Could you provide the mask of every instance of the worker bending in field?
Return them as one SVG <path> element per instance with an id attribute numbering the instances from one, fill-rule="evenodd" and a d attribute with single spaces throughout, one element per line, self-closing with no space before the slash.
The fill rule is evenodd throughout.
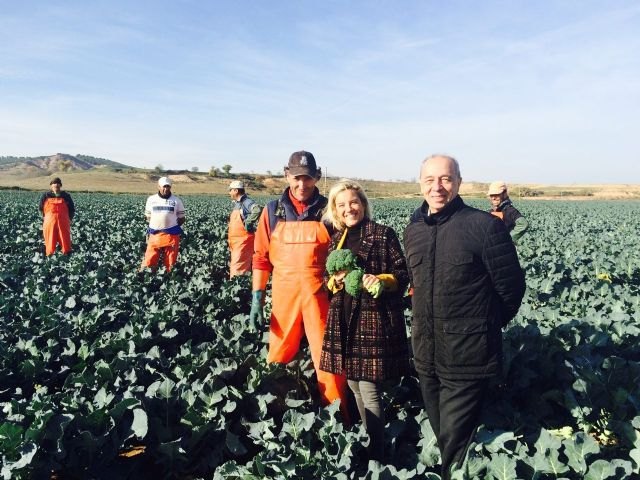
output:
<path id="1" fill-rule="evenodd" d="M 147 231 L 147 246 L 141 269 L 148 267 L 156 268 L 160 255 L 164 255 L 164 265 L 169 272 L 177 260 L 179 248 L 180 236 L 183 232 L 181 227 L 185 220 L 185 211 L 183 203 L 180 198 L 171 193 L 171 180 L 166 177 L 161 177 L 158 182 L 159 193 L 148 197 L 145 208 L 145 217 L 149 223 Z"/>
<path id="2" fill-rule="evenodd" d="M 507 186 L 504 181 L 496 181 L 491 183 L 488 190 L 488 195 L 492 206 L 490 213 L 502 219 L 511 235 L 513 242 L 517 243 L 518 239 L 522 237 L 528 228 L 528 221 L 522 215 L 513 205 L 508 195 Z"/>
<path id="3" fill-rule="evenodd" d="M 327 204 L 327 198 L 321 195 L 316 185 L 321 176 L 321 170 L 317 168 L 314 156 L 306 150 L 292 153 L 285 169 L 285 176 L 289 185 L 279 199 L 269 202 L 261 215 L 255 237 L 253 263 L 253 296 L 250 319 L 253 323 L 262 321 L 266 285 L 272 273 L 272 305 L 267 362 L 287 363 L 295 358 L 303 334 L 307 337 L 322 399 L 327 404 L 337 399 L 341 399 L 341 408 L 346 417 L 346 377 L 319 370 L 323 339 L 329 304 L 328 294 L 323 285 L 323 277 L 330 240 L 330 233 L 321 220 Z"/>
<path id="4" fill-rule="evenodd" d="M 229 186 L 229 194 L 234 203 L 234 206 L 229 220 L 228 235 L 228 242 L 230 250 L 230 263 L 229 268 L 231 277 L 251 272 L 252 261 L 254 249 L 254 235 L 262 208 L 253 200 L 247 196 L 245 189 L 244 182 L 235 180 Z"/>
<path id="5" fill-rule="evenodd" d="M 74 203 L 71 197 L 68 193 L 61 190 L 62 186 L 61 179 L 56 177 L 50 181 L 50 191 L 44 193 L 41 197 L 39 204 L 39 208 L 40 212 L 43 216 L 43 233 L 45 245 L 45 252 L 47 256 L 54 253 L 58 244 L 60 244 L 62 253 L 66 255 L 71 253 L 72 249 L 70 227 L 70 223 L 75 213 L 75 208 Z"/>

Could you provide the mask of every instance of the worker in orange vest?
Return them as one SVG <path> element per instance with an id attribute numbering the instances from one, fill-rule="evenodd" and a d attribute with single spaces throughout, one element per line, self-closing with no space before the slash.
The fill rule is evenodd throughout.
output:
<path id="1" fill-rule="evenodd" d="M 182 200 L 171 192 L 172 182 L 168 177 L 161 177 L 158 182 L 158 193 L 148 197 L 145 207 L 145 217 L 149 223 L 147 231 L 148 235 L 146 252 L 140 270 L 146 267 L 156 268 L 161 254 L 164 254 L 164 265 L 167 271 L 170 271 L 177 260 L 180 240 L 180 236 L 183 232 L 181 227 L 185 220 L 185 210 Z"/>
<path id="2" fill-rule="evenodd" d="M 263 319 L 263 307 L 268 280 L 271 274 L 272 290 L 272 306 L 269 333 L 268 363 L 287 363 L 293 360 L 298 351 L 303 334 L 307 338 L 321 396 L 326 404 L 340 398 L 342 414 L 347 415 L 347 382 L 344 376 L 319 370 L 323 339 L 329 305 L 328 293 L 322 282 L 330 241 L 330 232 L 321 219 L 328 203 L 327 198 L 321 195 L 316 185 L 321 176 L 321 169 L 317 167 L 314 156 L 310 152 L 300 151 L 292 154 L 284 171 L 288 185 L 281 197 L 268 203 L 261 214 L 255 237 L 253 263 L 253 296 L 250 317 L 251 323 L 261 323 Z"/>
<path id="3" fill-rule="evenodd" d="M 39 204 L 39 208 L 40 212 L 43 216 L 43 232 L 46 255 L 51 255 L 55 252 L 57 244 L 60 244 L 62 253 L 66 255 L 71 253 L 72 249 L 70 227 L 70 223 L 75 213 L 75 208 L 74 203 L 71 197 L 68 193 L 61 190 L 62 186 L 62 182 L 60 178 L 56 177 L 50 181 L 50 191 L 44 193 L 41 197 Z"/>
<path id="4" fill-rule="evenodd" d="M 230 277 L 251 272 L 252 260 L 254 249 L 254 235 L 262 208 L 246 194 L 244 182 L 237 180 L 230 183 L 229 188 L 229 194 L 234 204 L 229 220 L 228 237 L 228 242 L 230 250 Z"/>

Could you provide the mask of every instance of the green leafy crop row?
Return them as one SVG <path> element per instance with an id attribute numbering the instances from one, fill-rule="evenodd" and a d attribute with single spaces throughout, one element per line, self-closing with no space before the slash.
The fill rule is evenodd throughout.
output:
<path id="1" fill-rule="evenodd" d="M 265 479 L 367 479 L 438 478 L 439 452 L 422 407 L 416 378 L 409 376 L 386 390 L 387 462 L 382 465 L 367 462 L 364 430 L 358 425 L 344 426 L 336 405 L 321 408 L 307 351 L 288 366 L 266 365 L 267 326 L 249 327 L 250 281 L 247 277 L 228 280 L 226 230 L 229 207 L 227 198 L 186 197 L 187 220 L 178 263 L 172 273 L 137 273 L 145 242 L 142 196 L 74 194 L 78 212 L 72 227 L 74 254 L 44 258 L 36 194 L 0 191 L 4 212 L 0 219 L 0 474 L 1 478 L 86 478 Z M 529 285 L 522 310 L 505 333 L 505 375 L 496 381 L 466 467 L 455 478 L 502 479 L 527 478 L 611 479 L 638 478 L 640 461 L 640 276 L 638 203 L 519 202 L 532 227 L 518 247 Z M 373 201 L 374 217 L 402 232 L 417 201 Z"/>

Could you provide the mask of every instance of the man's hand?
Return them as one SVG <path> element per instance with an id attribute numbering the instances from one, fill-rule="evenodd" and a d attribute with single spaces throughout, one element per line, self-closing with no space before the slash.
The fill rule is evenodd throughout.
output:
<path id="1" fill-rule="evenodd" d="M 263 310 L 265 297 L 265 290 L 256 290 L 252 292 L 252 301 L 249 320 L 250 322 L 250 326 L 255 330 L 260 325 L 264 323 L 264 314 Z"/>

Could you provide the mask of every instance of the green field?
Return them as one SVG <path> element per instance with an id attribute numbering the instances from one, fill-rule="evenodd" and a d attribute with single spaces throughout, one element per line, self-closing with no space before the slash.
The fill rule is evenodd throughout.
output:
<path id="1" fill-rule="evenodd" d="M 267 325 L 249 328 L 250 283 L 247 278 L 228 280 L 226 233 L 229 200 L 223 197 L 183 196 L 188 218 L 177 267 L 169 274 L 137 274 L 145 244 L 144 195 L 74 194 L 77 210 L 72 229 L 74 255 L 43 257 L 37 193 L 4 191 L 0 195 L 5 210 L 0 218 L 0 472 L 1 478 L 118 479 L 353 479 L 437 478 L 439 456 L 414 376 L 388 387 L 386 399 L 388 466 L 367 465 L 364 444 L 366 436 L 360 425 L 344 427 L 336 406 L 320 408 L 308 352 L 286 367 L 265 364 Z M 500 479 L 638 479 L 640 462 L 640 202 L 521 202 L 517 205 L 528 218 L 532 227 L 517 247 L 529 286 L 520 312 L 505 332 L 505 375 L 494 383 L 466 469 L 457 478 Z M 373 201 L 374 217 L 401 233 L 419 199 Z M 408 332 L 412 316 L 406 311 Z"/>

